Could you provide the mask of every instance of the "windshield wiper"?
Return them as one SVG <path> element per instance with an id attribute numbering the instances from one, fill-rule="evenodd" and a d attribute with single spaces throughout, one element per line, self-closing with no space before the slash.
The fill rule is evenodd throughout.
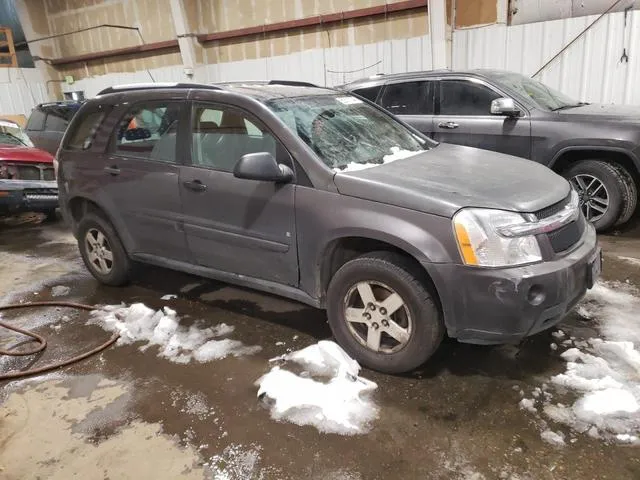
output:
<path id="1" fill-rule="evenodd" d="M 27 144 L 23 142 L 20 138 L 10 133 L 6 132 L 1 132 L 1 134 L 7 136 L 16 140 L 22 145 L 25 146 L 27 146 Z"/>
<path id="2" fill-rule="evenodd" d="M 580 102 L 576 104 L 569 104 L 558 107 L 551 109 L 551 111 L 558 111 L 567 109 L 574 108 L 581 106 L 587 105 L 590 103 L 584 102 Z"/>

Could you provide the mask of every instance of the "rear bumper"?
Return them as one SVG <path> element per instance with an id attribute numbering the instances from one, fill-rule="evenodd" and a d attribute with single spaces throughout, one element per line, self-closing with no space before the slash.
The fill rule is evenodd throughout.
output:
<path id="1" fill-rule="evenodd" d="M 10 215 L 16 213 L 31 211 L 36 212 L 47 211 L 58 207 L 58 187 L 56 181 L 38 181 L 16 180 L 0 180 L 0 215 Z"/>
<path id="2" fill-rule="evenodd" d="M 430 264 L 427 269 L 434 272 L 433 278 L 440 295 L 449 335 L 463 342 L 482 344 L 515 343 L 526 337 L 552 327 L 562 320 L 583 297 L 594 281 L 591 266 L 594 261 L 599 262 L 601 253 L 593 227 L 589 225 L 584 234 L 580 246 L 569 253 L 555 260 L 522 267 L 501 269 L 485 269 L 449 264 Z"/>

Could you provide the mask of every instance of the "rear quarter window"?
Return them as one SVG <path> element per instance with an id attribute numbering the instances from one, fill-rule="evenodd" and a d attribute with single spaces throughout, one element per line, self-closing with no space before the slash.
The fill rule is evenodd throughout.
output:
<path id="1" fill-rule="evenodd" d="M 375 86 L 364 88 L 354 90 L 353 93 L 373 102 L 375 102 L 377 98 L 382 87 L 382 85 L 378 85 L 380 86 Z"/>
<path id="2" fill-rule="evenodd" d="M 26 130 L 33 131 L 40 131 L 44 129 L 45 114 L 40 110 L 37 109 L 32 111 L 26 126 Z"/>
<path id="3" fill-rule="evenodd" d="M 81 116 L 76 123 L 66 142 L 65 149 L 72 150 L 87 150 L 91 148 L 97 132 L 108 112 L 107 108 L 99 107 L 97 109 L 93 109 L 80 113 Z"/>

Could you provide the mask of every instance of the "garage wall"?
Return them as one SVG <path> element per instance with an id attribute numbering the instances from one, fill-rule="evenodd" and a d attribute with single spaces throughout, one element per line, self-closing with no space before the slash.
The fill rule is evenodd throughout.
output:
<path id="1" fill-rule="evenodd" d="M 633 10 L 626 13 L 620 12 L 606 15 L 571 46 L 536 78 L 578 100 L 594 102 L 626 104 L 640 104 L 640 90 L 637 86 L 640 79 L 640 11 Z M 452 60 L 454 69 L 481 68 L 499 68 L 532 75 L 599 16 L 586 16 L 514 26 L 496 25 L 454 32 Z M 621 59 L 625 50 L 629 61 Z"/>
<path id="2" fill-rule="evenodd" d="M 32 108 L 39 103 L 48 101 L 47 86 L 40 73 L 34 68 L 0 68 L 0 117 L 7 115 L 23 115 L 28 116 Z"/>

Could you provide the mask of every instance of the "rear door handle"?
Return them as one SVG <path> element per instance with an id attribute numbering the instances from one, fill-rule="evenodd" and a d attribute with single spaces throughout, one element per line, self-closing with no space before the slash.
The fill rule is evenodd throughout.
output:
<path id="1" fill-rule="evenodd" d="M 195 192 L 202 192 L 206 190 L 207 186 L 201 182 L 202 181 L 195 179 L 197 180 L 188 181 L 184 181 L 183 184 L 185 187 Z"/>
<path id="2" fill-rule="evenodd" d="M 104 170 L 106 172 L 113 176 L 116 176 L 120 174 L 120 169 L 116 165 L 112 165 L 112 166 L 105 167 Z"/>
<path id="3" fill-rule="evenodd" d="M 440 128 L 447 129 L 455 129 L 459 127 L 459 123 L 458 125 L 457 123 L 450 121 L 446 122 L 442 122 L 438 124 L 439 129 Z"/>

